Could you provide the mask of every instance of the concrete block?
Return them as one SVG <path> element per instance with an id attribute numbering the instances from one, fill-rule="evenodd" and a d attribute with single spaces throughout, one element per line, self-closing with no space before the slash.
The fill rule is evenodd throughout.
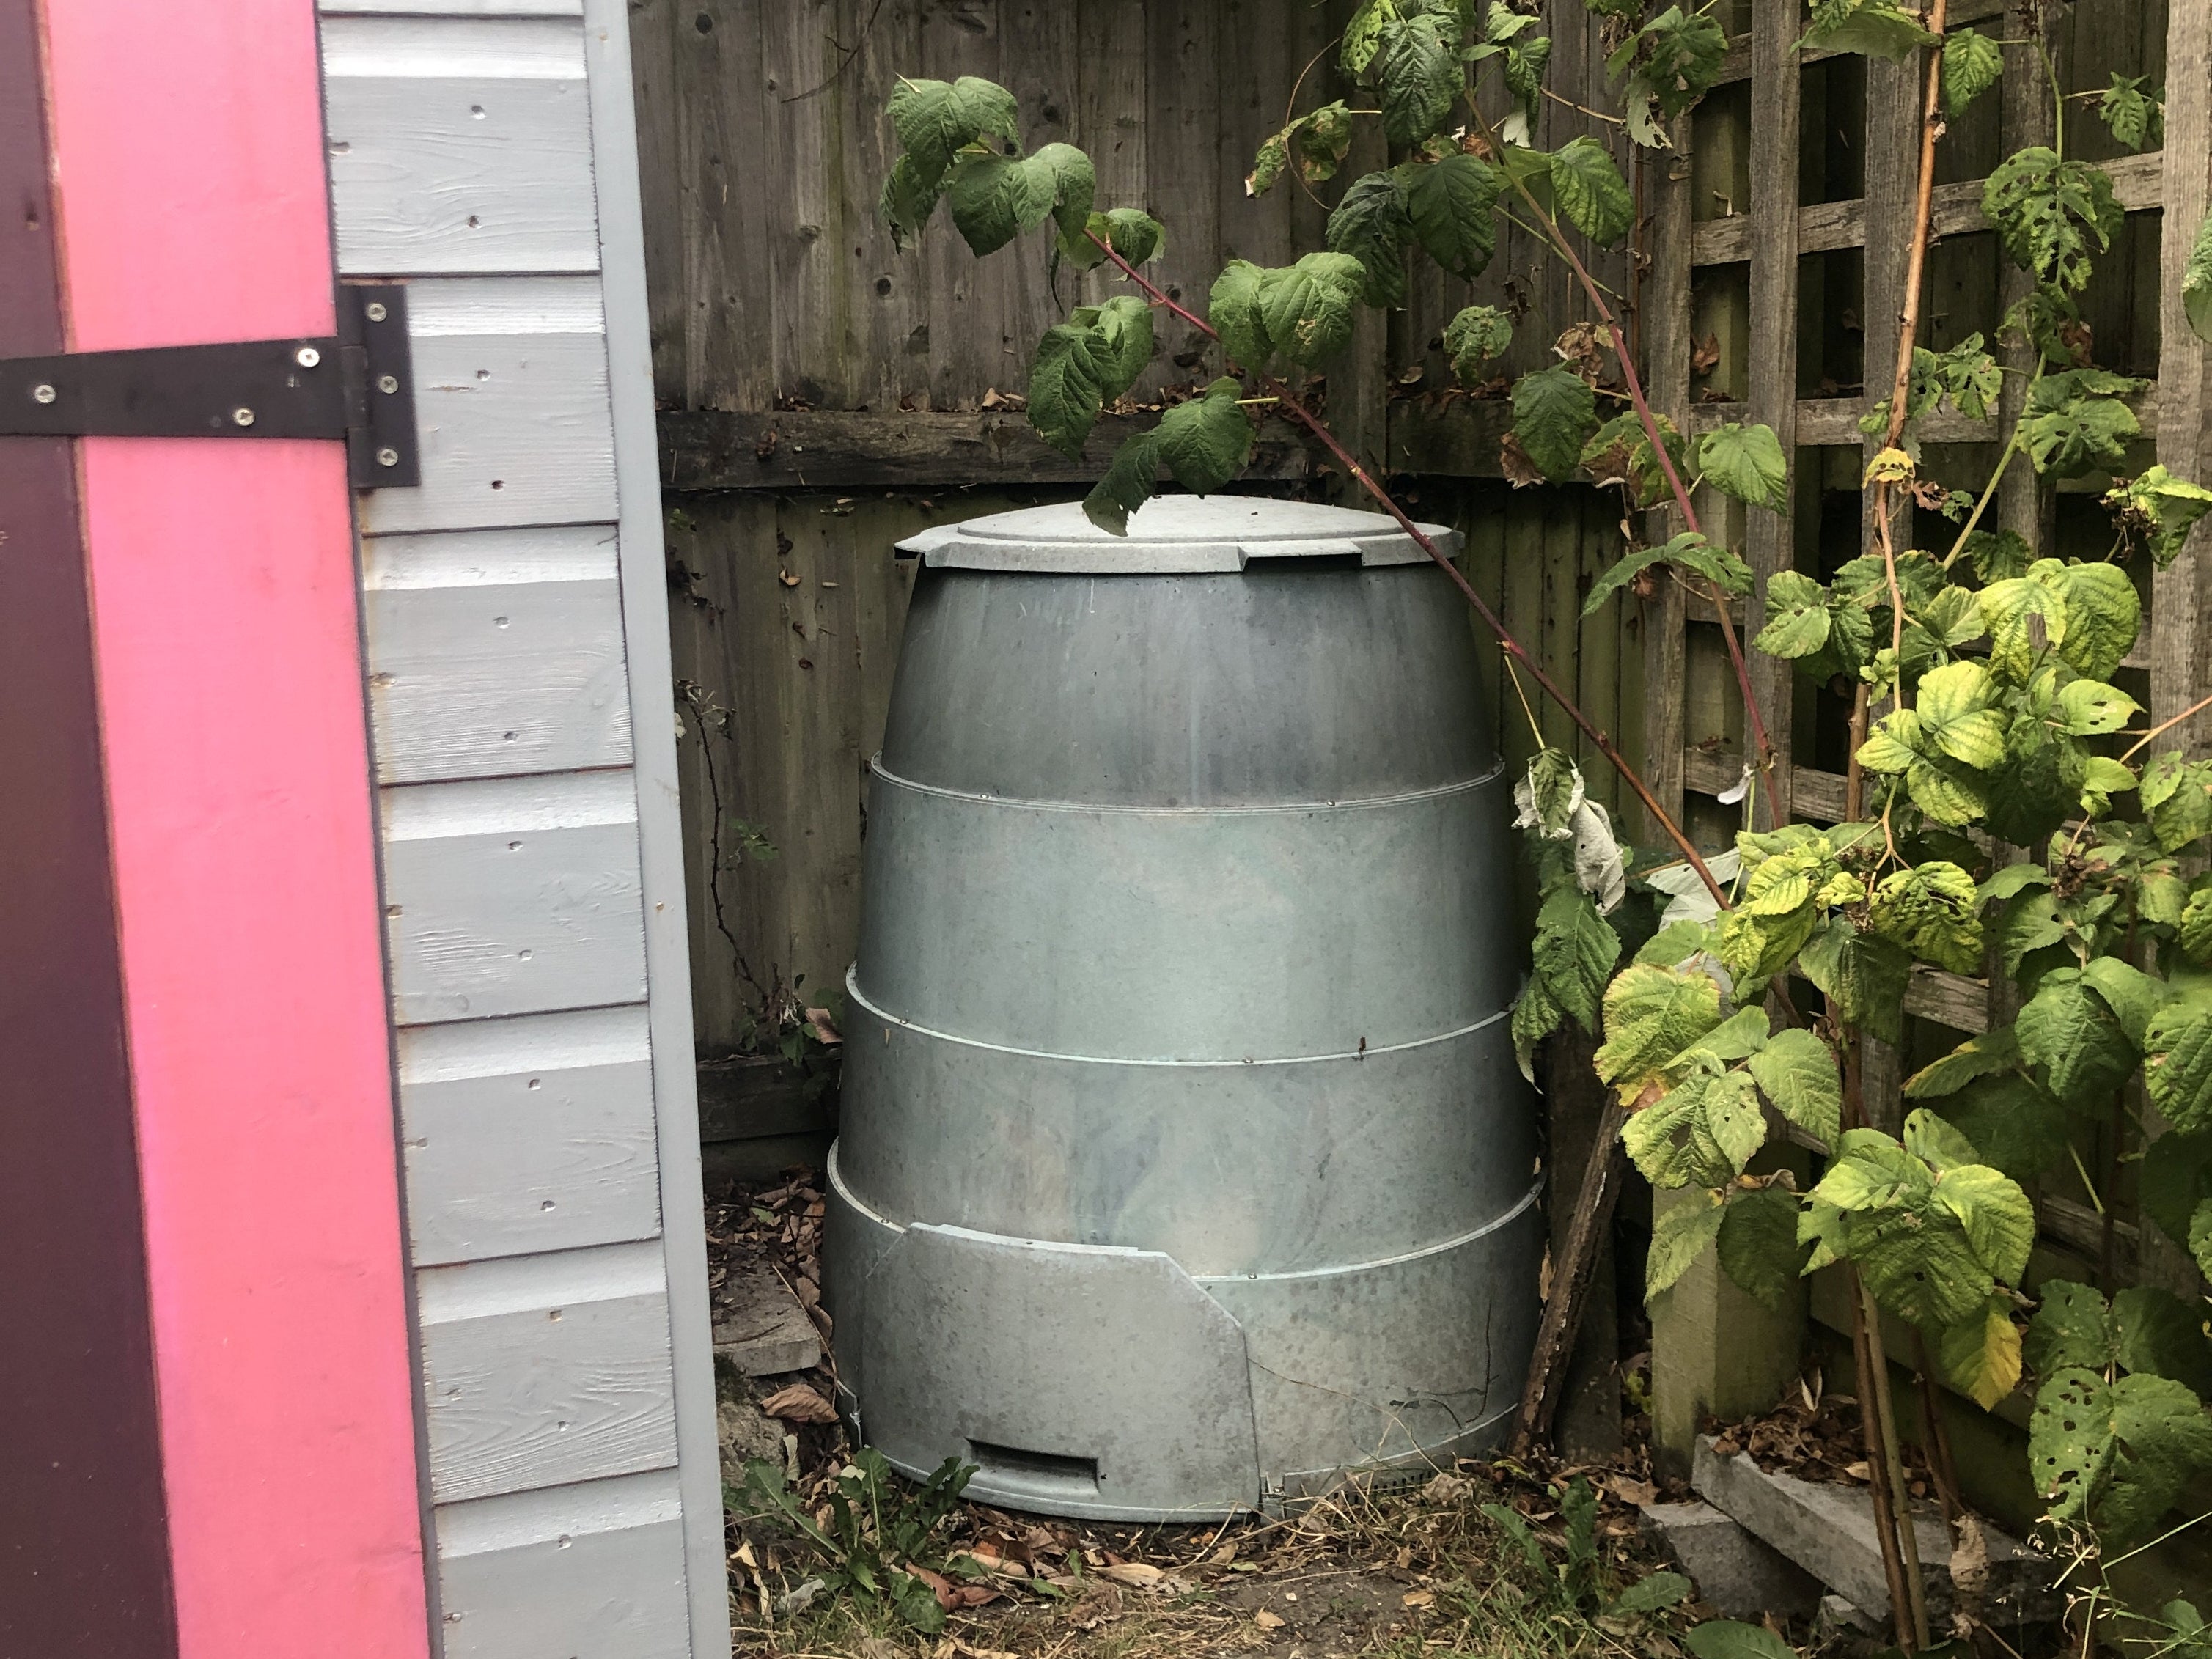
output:
<path id="1" fill-rule="evenodd" d="M 1691 1502 L 1642 1505 L 1644 1526 L 1667 1547 L 1696 1585 L 1699 1596 L 1724 1617 L 1753 1622 L 1765 1612 L 1796 1616 L 1812 1613 L 1821 1596 L 1821 1583 L 1710 1503 Z"/>
<path id="2" fill-rule="evenodd" d="M 764 1261 L 734 1273 L 716 1301 L 714 1334 L 715 1356 L 741 1375 L 760 1376 L 809 1370 L 820 1362 L 821 1348 L 817 1330 L 802 1306 Z"/>
<path id="3" fill-rule="evenodd" d="M 1815 1617 L 1814 1638 L 1816 1646 L 1845 1632 L 1865 1636 L 1878 1636 L 1885 1633 L 1885 1628 L 1841 1595 L 1831 1593 L 1821 1596 Z"/>
<path id="4" fill-rule="evenodd" d="M 1790 1475 L 1765 1473 L 1747 1455 L 1717 1455 L 1710 1436 L 1698 1437 L 1692 1484 L 1697 1492 L 1883 1626 L 1890 1620 L 1890 1604 L 1869 1493 L 1863 1488 L 1808 1482 Z M 1991 1527 L 1984 1527 L 1989 1567 L 1981 1601 L 1990 1623 L 2039 1622 L 2063 1611 L 2063 1597 L 2051 1589 L 2057 1565 Z M 1931 1618 L 1948 1613 L 1952 1603 L 1950 1530 L 1938 1515 L 1916 1511 L 1913 1520 Z"/>

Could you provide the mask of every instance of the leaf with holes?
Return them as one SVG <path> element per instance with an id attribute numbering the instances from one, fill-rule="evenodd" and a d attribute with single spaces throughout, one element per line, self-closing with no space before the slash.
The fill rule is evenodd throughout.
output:
<path id="1" fill-rule="evenodd" d="M 2149 1018 L 2144 1037 L 2144 1081 L 2154 1104 L 2179 1129 L 2193 1132 L 2212 1127 L 2212 1006 L 2191 998 L 2168 1003 Z"/>
<path id="2" fill-rule="evenodd" d="M 2115 140 L 2131 150 L 2157 149 L 2163 143 L 2163 98 L 2158 89 L 2144 90 L 2148 76 L 2124 76 L 2115 70 L 2098 103 L 2098 114 Z"/>
<path id="3" fill-rule="evenodd" d="M 2087 1369 L 2069 1368 L 2051 1376 L 2039 1391 L 2030 1428 L 2030 1467 L 2053 1519 L 2089 1522 L 2106 1550 L 2122 1550 L 2153 1534 L 2197 1469 L 2212 1465 L 2212 1419 L 2187 1387 L 2170 1379 L 2136 1373 L 2110 1384 Z"/>
<path id="4" fill-rule="evenodd" d="M 1473 387 L 1481 382 L 1484 365 L 1502 356 L 1510 348 L 1514 333 L 1510 316 L 1493 306 L 1464 307 L 1455 316 L 1444 332 L 1444 343 L 1455 375 L 1463 386 Z"/>
<path id="5" fill-rule="evenodd" d="M 1801 47 L 1901 59 L 1924 46 L 1937 45 L 1938 38 L 1923 27 L 1917 15 L 1887 0 L 1815 0 L 1809 29 L 1797 45 Z"/>
<path id="6" fill-rule="evenodd" d="M 1473 155 L 1455 153 L 1431 164 L 1413 168 L 1407 187 L 1407 214 L 1415 240 L 1450 274 L 1470 279 L 1480 274 L 1493 255 L 1497 241 L 1493 209 L 1504 183 L 1497 167 Z"/>
<path id="7" fill-rule="evenodd" d="M 2047 282 L 2076 293 L 2087 286 L 2093 270 L 2088 244 L 2094 237 L 2099 252 L 2107 249 L 2122 228 L 2124 216 L 2106 173 L 2084 161 L 2062 159 L 2048 146 L 2033 146 L 2014 153 L 1992 172 L 1984 185 L 1983 210 L 2013 262 Z"/>
<path id="8" fill-rule="evenodd" d="M 1936 860 L 1885 877 L 1874 890 L 1868 927 L 1923 960 L 1957 974 L 1972 975 L 1981 971 L 1983 947 L 1979 893 L 1971 876 L 1956 865 Z"/>
<path id="9" fill-rule="evenodd" d="M 1263 270 L 1258 280 L 1257 305 L 1268 337 L 1279 351 L 1296 363 L 1310 367 L 1337 353 L 1351 340 L 1354 307 L 1365 287 L 1366 276 L 1358 259 L 1336 252 L 1311 252 L 1302 257 L 1293 266 Z"/>
<path id="10" fill-rule="evenodd" d="M 1362 0 L 1343 33 L 1340 52 L 1340 65 L 1346 76 L 1356 78 L 1366 70 L 1379 48 L 1384 25 L 1398 17 L 1398 8 L 1393 0 Z"/>
<path id="11" fill-rule="evenodd" d="M 1942 64 L 1942 95 L 1946 112 L 1955 118 L 1976 99 L 1996 83 L 2002 70 L 2002 53 L 1998 42 L 1968 27 L 1947 33 L 1943 41 Z"/>
<path id="12" fill-rule="evenodd" d="M 2075 369 L 2045 376 L 2032 390 L 2020 429 L 2021 441 L 2037 471 L 2059 478 L 2078 477 L 2093 471 L 2117 471 L 2126 464 L 2128 443 L 2141 434 L 2136 416 L 2122 399 L 2142 384 L 2095 369 Z"/>
<path id="13" fill-rule="evenodd" d="M 2141 706 L 2124 692 L 2097 679 L 2083 678 L 2069 683 L 2059 690 L 2057 710 L 2063 731 L 2073 736 L 2100 735 L 2119 731 Z"/>

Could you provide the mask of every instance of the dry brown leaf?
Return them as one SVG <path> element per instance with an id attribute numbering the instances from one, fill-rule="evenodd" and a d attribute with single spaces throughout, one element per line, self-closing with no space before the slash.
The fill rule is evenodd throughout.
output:
<path id="1" fill-rule="evenodd" d="M 1514 488 L 1518 488 L 1543 483 L 1546 480 L 1541 471 L 1527 454 L 1516 434 L 1509 430 L 1500 440 L 1500 465 L 1504 477 Z"/>
<path id="2" fill-rule="evenodd" d="M 1409 1609 L 1425 1608 L 1434 1605 L 1436 1598 L 1433 1591 L 1423 1589 L 1407 1593 L 1401 1596 L 1401 1605 Z"/>
<path id="3" fill-rule="evenodd" d="M 1986 1536 L 1979 1519 L 1970 1514 L 1961 1514 L 1956 1522 L 1957 1540 L 1949 1559 L 1949 1571 L 1956 1595 L 1970 1611 L 1978 1611 L 1987 1586 L 1990 1563 Z"/>
<path id="4" fill-rule="evenodd" d="M 817 1037 L 825 1047 L 842 1044 L 842 1039 L 828 1009 L 811 1007 L 805 1011 L 806 1019 Z"/>
<path id="5" fill-rule="evenodd" d="M 1079 1599 L 1070 1606 L 1068 1614 L 1070 1620 L 1078 1630 L 1091 1631 L 1119 1617 L 1122 1611 L 1122 1591 L 1114 1583 L 1093 1582 Z"/>
<path id="6" fill-rule="evenodd" d="M 952 1651 L 965 1659 L 1019 1659 L 1018 1656 L 1010 1651 L 1000 1650 L 978 1648 L 956 1638 L 951 1642 Z"/>
<path id="7" fill-rule="evenodd" d="M 1158 1586 L 1167 1576 L 1160 1568 L 1144 1562 L 1123 1561 L 1111 1563 L 1097 1570 L 1100 1576 L 1134 1588 L 1147 1589 Z"/>
<path id="8" fill-rule="evenodd" d="M 835 1407 L 814 1389 L 803 1383 L 793 1383 L 775 1393 L 761 1402 L 759 1409 L 766 1415 L 790 1422 L 826 1425 L 838 1420 Z"/>
<path id="9" fill-rule="evenodd" d="M 1694 374 L 1708 372 L 1717 365 L 1720 359 L 1721 350 L 1716 332 L 1710 331 L 1702 341 L 1694 341 L 1691 359 L 1691 372 Z"/>
<path id="10" fill-rule="evenodd" d="M 1271 1630 L 1283 1628 L 1288 1621 L 1267 1609 L 1261 1609 L 1254 1615 L 1254 1623 L 1261 1628 Z"/>
<path id="11" fill-rule="evenodd" d="M 1654 1483 L 1616 1474 L 1605 1477 L 1602 1483 L 1604 1489 L 1623 1503 L 1639 1507 L 1657 1502 L 1658 1490 Z"/>

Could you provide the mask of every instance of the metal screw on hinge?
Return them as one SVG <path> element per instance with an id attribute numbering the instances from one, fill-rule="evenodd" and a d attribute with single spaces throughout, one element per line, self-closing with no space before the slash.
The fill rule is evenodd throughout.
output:
<path id="1" fill-rule="evenodd" d="M 381 302 L 372 302 L 368 304 L 365 308 L 365 313 L 368 320 L 374 322 L 380 322 L 386 319 L 388 313 L 386 307 Z"/>
<path id="2" fill-rule="evenodd" d="M 399 383 L 396 376 L 387 374 L 380 376 L 377 384 L 379 392 L 387 394 L 396 393 L 398 389 Z"/>
<path id="3" fill-rule="evenodd" d="M 41 404 L 51 404 L 56 401 L 57 394 L 55 387 L 50 384 L 40 383 L 32 389 L 33 400 Z"/>
<path id="4" fill-rule="evenodd" d="M 256 417 L 253 410 L 248 407 L 241 406 L 234 410 L 232 418 L 234 424 L 242 428 L 253 425 Z"/>
<path id="5" fill-rule="evenodd" d="M 394 448 L 386 447 L 377 451 L 376 459 L 380 465 L 387 467 L 397 466 L 400 459 L 398 452 Z"/>
<path id="6" fill-rule="evenodd" d="M 319 349 L 311 346 L 301 346 L 295 353 L 295 362 L 302 368 L 312 368 L 319 365 L 320 359 Z"/>

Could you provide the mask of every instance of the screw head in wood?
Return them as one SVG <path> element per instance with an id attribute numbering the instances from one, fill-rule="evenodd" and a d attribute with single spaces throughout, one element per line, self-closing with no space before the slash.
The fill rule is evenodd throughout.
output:
<path id="1" fill-rule="evenodd" d="M 369 321 L 380 322 L 386 319 L 388 313 L 386 307 L 381 302 L 372 302 L 368 304 L 365 308 L 365 313 Z"/>
<path id="2" fill-rule="evenodd" d="M 41 404 L 51 404 L 55 402 L 58 395 L 55 387 L 50 384 L 40 383 L 33 387 L 32 395 L 34 401 Z"/>
<path id="3" fill-rule="evenodd" d="M 295 362 L 302 368 L 312 368 L 319 365 L 320 359 L 319 349 L 312 346 L 301 346 L 295 353 Z"/>
<path id="4" fill-rule="evenodd" d="M 386 467 L 396 466 L 399 460 L 399 455 L 394 448 L 386 447 L 377 451 L 376 459 L 380 465 Z"/>
<path id="5" fill-rule="evenodd" d="M 378 389 L 381 393 L 392 394 L 397 392 L 399 384 L 396 376 L 389 374 L 380 375 L 377 382 Z"/>
<path id="6" fill-rule="evenodd" d="M 234 424 L 240 428 L 246 428 L 253 425 L 256 417 L 253 410 L 250 407 L 240 406 L 233 410 L 232 418 Z"/>

